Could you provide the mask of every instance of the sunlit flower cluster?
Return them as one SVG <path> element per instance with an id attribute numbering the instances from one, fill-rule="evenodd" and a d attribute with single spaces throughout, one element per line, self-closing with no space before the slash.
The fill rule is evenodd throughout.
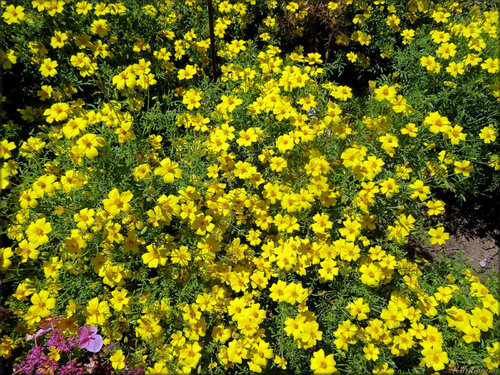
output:
<path id="1" fill-rule="evenodd" d="M 155 374 L 224 373 L 353 373 L 394 374 L 398 369 L 418 372 L 452 370 L 457 363 L 497 370 L 499 346 L 495 335 L 500 307 L 493 279 L 481 280 L 461 263 L 431 263 L 406 253 L 416 240 L 442 248 L 451 236 L 443 219 L 447 204 L 435 193 L 441 189 L 466 191 L 476 177 L 494 175 L 500 168 L 497 154 L 498 109 L 487 112 L 472 99 L 463 101 L 476 118 L 472 122 L 450 96 L 460 88 L 494 103 L 500 96 L 497 74 L 500 69 L 494 45 L 498 40 L 498 11 L 450 3 L 448 8 L 424 0 L 371 2 L 346 0 L 317 4 L 305 1 L 214 1 L 214 47 L 208 27 L 207 3 L 201 0 L 136 2 L 36 1 L 2 2 L 1 32 L 7 36 L 0 57 L 2 79 L 23 86 L 6 91 L 5 122 L 0 143 L 0 203 L 8 245 L 0 249 L 0 273 L 13 293 L 2 298 L 7 317 L 1 324 L 0 355 L 7 359 L 22 349 L 24 358 L 16 366 L 28 373 L 81 373 L 86 370 Z M 315 12 L 337 22 L 338 30 L 329 40 L 340 50 L 333 56 L 280 43 L 288 34 L 303 37 Z M 381 73 L 372 80 L 355 83 L 341 78 L 345 66 L 357 72 Z M 407 81 L 413 73 L 429 91 L 420 93 Z M 375 64 L 393 64 L 390 75 L 371 69 Z M 212 71 L 210 47 L 216 48 L 216 72 Z"/>

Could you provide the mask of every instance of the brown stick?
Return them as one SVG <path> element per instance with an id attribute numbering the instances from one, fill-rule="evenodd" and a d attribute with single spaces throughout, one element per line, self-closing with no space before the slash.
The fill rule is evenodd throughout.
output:
<path id="1" fill-rule="evenodd" d="M 212 78 L 214 82 L 217 78 L 217 65 L 216 60 L 217 54 L 216 56 L 215 39 L 214 29 L 213 12 L 213 5 L 212 0 L 207 0 L 208 12 L 209 22 L 210 44 L 211 53 L 212 59 Z"/>

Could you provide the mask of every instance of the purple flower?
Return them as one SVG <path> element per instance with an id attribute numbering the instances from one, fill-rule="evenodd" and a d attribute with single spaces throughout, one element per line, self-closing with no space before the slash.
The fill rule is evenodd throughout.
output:
<path id="1" fill-rule="evenodd" d="M 58 362 L 54 360 L 50 360 L 48 356 L 44 356 L 44 357 L 40 363 L 39 367 L 36 369 L 35 374 L 40 375 L 50 374 L 54 374 L 55 370 L 58 368 L 59 364 Z"/>
<path id="2" fill-rule="evenodd" d="M 84 348 L 91 352 L 96 353 L 100 351 L 103 345 L 103 340 L 102 336 L 98 335 L 96 327 L 92 326 L 85 325 L 85 326 L 79 328 L 78 331 L 79 347 L 83 349 Z"/>
<path id="3" fill-rule="evenodd" d="M 81 364 L 73 360 L 69 363 L 63 366 L 58 370 L 56 374 L 59 375 L 75 375 L 82 374 L 84 373 L 84 369 L 83 369 Z"/>
<path id="4" fill-rule="evenodd" d="M 75 346 L 78 344 L 78 338 L 73 335 L 69 335 L 67 338 L 59 329 L 55 329 L 51 332 L 50 336 L 45 345 L 47 347 L 52 346 L 61 351 L 67 353 Z"/>
<path id="5" fill-rule="evenodd" d="M 21 362 L 18 369 L 17 369 L 16 373 L 23 373 L 28 374 L 33 373 L 40 363 L 44 360 L 46 356 L 43 352 L 43 347 L 35 346 L 29 353 L 24 361 Z"/>

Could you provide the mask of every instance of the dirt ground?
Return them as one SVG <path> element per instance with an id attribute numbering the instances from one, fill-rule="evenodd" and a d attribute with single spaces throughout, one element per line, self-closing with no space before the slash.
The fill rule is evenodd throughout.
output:
<path id="1" fill-rule="evenodd" d="M 471 265 L 474 273 L 480 277 L 485 277 L 495 272 L 500 272 L 500 194 L 496 193 L 493 197 L 470 197 L 464 202 L 458 202 L 452 197 L 441 197 L 446 204 L 446 212 L 442 221 L 446 231 L 450 233 L 450 239 L 442 246 L 426 244 L 421 244 L 416 247 L 416 255 L 434 258 L 438 260 L 443 253 L 450 257 L 461 258 Z"/>

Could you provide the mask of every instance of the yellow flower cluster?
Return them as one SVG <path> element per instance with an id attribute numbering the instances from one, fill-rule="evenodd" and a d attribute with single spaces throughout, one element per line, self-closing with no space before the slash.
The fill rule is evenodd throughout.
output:
<path id="1" fill-rule="evenodd" d="M 433 195 L 434 187 L 467 180 L 489 165 L 500 170 L 500 160 L 484 151 L 479 162 L 473 158 L 478 149 L 495 147 L 499 128 L 490 117 L 478 128 L 457 119 L 457 114 L 422 99 L 398 81 L 398 74 L 369 82 L 363 104 L 357 101 L 355 86 L 331 81 L 327 56 L 299 48 L 286 52 L 273 41 L 281 27 L 279 13 L 296 26 L 308 18 L 312 5 L 305 1 L 265 2 L 266 7 L 255 1 L 215 1 L 215 30 L 220 76 L 217 82 L 208 82 L 210 38 L 200 23 L 205 12 L 200 1 L 136 3 L 50 0 L 32 2 L 32 8 L 4 4 L 3 22 L 10 27 L 32 26 L 46 17 L 75 17 L 87 26 L 85 30 L 62 29 L 1 51 L 0 61 L 5 70 L 22 61 L 33 65 L 40 81 L 32 92 L 40 107 L 25 106 L 15 114 L 24 121 L 43 123 L 26 141 L 7 134 L 0 142 L 0 188 L 10 194 L 2 208 L 12 207 L 6 232 L 13 245 L 0 249 L 0 269 L 16 287 L 8 301 L 19 323 L 14 333 L 1 339 L 0 354 L 7 358 L 24 332 L 34 333 L 45 318 L 61 314 L 101 330 L 111 366 L 116 372 L 137 366 L 149 374 L 220 371 L 310 371 L 322 375 L 353 368 L 378 374 L 392 374 L 395 361 L 440 372 L 462 357 L 453 342 L 469 353 L 478 349 L 482 367 L 497 368 L 499 346 L 492 333 L 499 314 L 499 302 L 485 284 L 467 272 L 456 279 L 458 270 L 439 270 L 419 259 L 407 259 L 401 249 L 415 239 L 426 239 L 433 245 L 444 245 L 451 234 L 433 220 L 445 213 L 445 203 Z M 355 45 L 356 52 L 342 50 L 342 57 L 368 68 L 370 58 L 362 53 L 377 43 L 367 28 L 375 17 L 408 48 L 426 38 L 434 53 L 424 52 L 412 61 L 424 76 L 447 87 L 443 79 L 452 79 L 450 91 L 472 72 L 484 78 L 499 72 L 499 59 L 485 55 L 488 39 L 497 39 L 498 12 L 491 11 L 459 23 L 459 5 L 446 9 L 423 0 L 413 0 L 403 6 L 409 13 L 403 17 L 397 2 L 375 1 L 369 6 L 349 0 L 323 4 L 333 18 L 355 7 L 350 32 L 332 36 L 339 46 Z M 250 13 L 258 7 L 265 9 L 258 42 L 231 37 L 234 30 L 254 22 Z M 408 25 L 421 12 L 436 24 L 435 30 L 425 36 Z M 54 346 L 48 355 L 55 362 L 64 360 Z M 384 46 L 382 57 L 390 59 L 396 51 Z M 12 135 L 16 126 L 7 123 L 5 127 Z M 155 31 L 134 29 L 136 23 Z"/>

